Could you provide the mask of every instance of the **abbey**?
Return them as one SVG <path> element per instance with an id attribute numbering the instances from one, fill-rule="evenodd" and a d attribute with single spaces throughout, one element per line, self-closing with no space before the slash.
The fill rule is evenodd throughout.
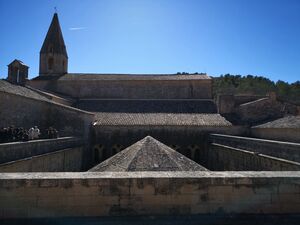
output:
<path id="1" fill-rule="evenodd" d="M 162 75 L 158 74 L 97 74 L 84 74 L 68 73 L 68 56 L 57 13 L 55 13 L 40 52 L 40 61 L 39 76 L 28 82 L 29 86 L 56 92 L 76 98 L 100 98 L 104 99 L 108 98 L 137 99 L 212 99 L 212 82 L 210 77 L 204 74 L 185 75 L 167 74 Z"/>
<path id="2" fill-rule="evenodd" d="M 11 137 L 10 143 L 0 143 L 0 224 L 2 219 L 47 218 L 78 218 L 82 219 L 109 216 L 168 216 L 169 221 L 174 221 L 174 215 L 188 216 L 188 221 L 203 222 L 201 215 L 206 215 L 218 224 L 225 218 L 236 218 L 232 215 L 254 215 L 253 222 L 259 215 L 268 216 L 277 216 L 286 220 L 292 214 L 298 216 L 290 218 L 298 224 L 300 212 L 299 186 L 300 182 L 300 117 L 297 113 L 297 107 L 277 100 L 274 94 L 267 96 L 235 96 L 229 95 L 213 96 L 213 79 L 206 74 L 131 74 L 69 73 L 68 68 L 68 55 L 57 13 L 55 13 L 40 51 L 39 74 L 32 79 L 28 79 L 28 66 L 20 60 L 15 60 L 8 65 L 8 76 L 6 80 L 0 80 L 0 128 L 13 130 L 14 126 L 22 130 L 37 126 L 43 135 L 49 128 L 57 130 L 60 138 L 51 138 L 43 136 L 38 140 L 18 141 Z M 256 126 L 250 127 L 253 122 Z"/>

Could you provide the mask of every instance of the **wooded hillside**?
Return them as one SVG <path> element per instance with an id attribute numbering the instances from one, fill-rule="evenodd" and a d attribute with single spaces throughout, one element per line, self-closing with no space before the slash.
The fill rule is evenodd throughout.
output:
<path id="1" fill-rule="evenodd" d="M 250 75 L 246 76 L 225 74 L 218 77 L 214 77 L 213 87 L 213 91 L 215 96 L 218 94 L 247 94 L 264 95 L 270 92 L 275 91 L 279 99 L 300 105 L 300 81 L 295 82 L 290 84 L 286 82 L 280 80 L 275 83 L 269 79 L 261 76 L 254 76 Z"/>

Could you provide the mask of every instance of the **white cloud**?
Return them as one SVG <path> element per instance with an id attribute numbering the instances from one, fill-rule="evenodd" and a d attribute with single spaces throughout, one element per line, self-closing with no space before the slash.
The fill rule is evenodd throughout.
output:
<path id="1" fill-rule="evenodd" d="M 86 29 L 86 27 L 72 27 L 68 29 L 71 31 L 73 31 Z"/>

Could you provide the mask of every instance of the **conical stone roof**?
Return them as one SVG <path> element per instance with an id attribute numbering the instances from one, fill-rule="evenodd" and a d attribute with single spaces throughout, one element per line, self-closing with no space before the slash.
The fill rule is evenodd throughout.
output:
<path id="1" fill-rule="evenodd" d="M 66 48 L 63 37 L 57 13 L 55 13 L 45 39 L 41 49 L 40 53 L 50 53 L 48 52 L 62 54 L 66 56 L 67 58 L 67 53 Z"/>
<path id="2" fill-rule="evenodd" d="M 203 171 L 208 170 L 178 152 L 167 146 L 155 139 L 150 136 L 148 136 L 143 139 L 139 141 L 120 152 L 108 159 L 89 170 L 89 172 L 116 171 L 171 171 Z"/>

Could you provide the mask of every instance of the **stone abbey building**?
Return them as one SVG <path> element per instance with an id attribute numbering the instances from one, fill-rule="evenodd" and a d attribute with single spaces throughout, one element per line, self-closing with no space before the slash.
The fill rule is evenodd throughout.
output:
<path id="1" fill-rule="evenodd" d="M 59 131 L 60 138 L 8 143 L 0 144 L 0 219 L 7 221 L 14 219 L 51 218 L 82 218 L 118 216 L 194 216 L 197 221 L 205 214 L 215 219 L 209 224 L 220 224 L 221 220 L 239 219 L 241 215 L 256 216 L 266 215 L 297 221 L 300 213 L 300 118 L 295 107 L 278 102 L 274 96 L 213 96 L 213 79 L 205 74 L 102 74 L 68 73 L 68 55 L 57 13 L 55 13 L 40 52 L 39 75 L 32 79 L 28 79 L 28 66 L 19 60 L 14 60 L 8 67 L 8 78 L 0 81 L 0 127 L 16 126 L 28 129 L 36 124 L 42 132 L 51 125 Z M 244 122 L 256 122 L 255 126 L 249 127 L 232 119 L 232 115 Z M 262 122 L 268 118 L 275 118 L 270 123 Z"/>

